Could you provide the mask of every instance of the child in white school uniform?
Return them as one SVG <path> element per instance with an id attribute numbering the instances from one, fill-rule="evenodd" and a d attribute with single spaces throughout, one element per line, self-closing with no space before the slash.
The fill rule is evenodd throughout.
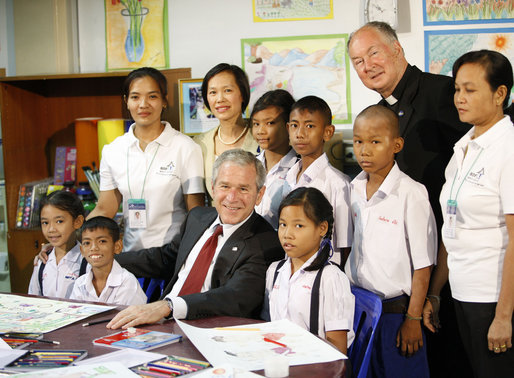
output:
<path id="1" fill-rule="evenodd" d="M 346 276 L 337 265 L 328 262 L 332 250 L 330 240 L 334 220 L 332 206 L 318 189 L 302 187 L 294 190 L 281 202 L 278 234 L 281 243 L 288 257 L 284 260 L 272 263 L 267 271 L 263 318 L 270 320 L 288 319 L 335 345 L 341 352 L 346 353 L 354 338 L 353 323 L 355 301 L 350 289 L 350 284 Z M 310 313 L 317 314 L 312 319 Z"/>
<path id="2" fill-rule="evenodd" d="M 286 174 L 298 159 L 296 152 L 289 144 L 287 125 L 291 108 L 295 101 L 291 94 L 285 90 L 278 89 L 267 92 L 258 99 L 254 106 L 251 114 L 252 130 L 253 135 L 261 150 L 257 157 L 263 164 L 267 172 L 265 184 L 266 190 L 259 205 L 255 206 L 255 211 L 262 216 L 276 229 L 278 228 L 278 210 L 280 203 L 284 196 L 283 192 Z"/>
<path id="3" fill-rule="evenodd" d="M 325 142 L 329 141 L 333 136 L 335 128 L 332 124 L 332 113 L 327 103 L 321 98 L 314 96 L 306 96 L 295 103 L 292 108 L 288 124 L 288 129 L 290 142 L 297 153 L 301 155 L 301 159 L 287 173 L 286 180 L 288 187 L 286 193 L 298 187 L 313 187 L 319 189 L 333 206 L 334 212 L 334 229 L 332 241 L 335 253 L 330 261 L 340 264 L 342 260 L 340 255 L 349 251 L 353 231 L 351 214 L 349 209 L 350 193 L 350 178 L 332 166 L 323 150 Z"/>
<path id="4" fill-rule="evenodd" d="M 355 228 L 352 249 L 345 266 L 345 271 L 352 284 L 372 291 L 383 299 L 383 311 L 376 330 L 370 365 L 371 376 L 400 377 L 429 377 L 429 372 L 424 337 L 421 325 L 423 304 L 426 296 L 432 266 L 435 262 L 437 237 L 435 221 L 425 187 L 399 170 L 394 158 L 403 146 L 403 139 L 399 136 L 398 119 L 394 111 L 379 105 L 373 105 L 362 111 L 355 119 L 353 141 L 354 152 L 362 171 L 352 182 L 351 204 Z"/>
<path id="5" fill-rule="evenodd" d="M 95 301 L 119 305 L 146 304 L 147 298 L 135 276 L 122 267 L 114 259 L 114 255 L 121 253 L 123 244 L 120 238 L 119 227 L 115 221 L 106 217 L 99 216 L 88 219 L 84 224 L 80 232 L 81 252 L 92 267 L 89 273 L 79 278 L 75 283 L 71 298 L 84 301 Z"/>
<path id="6" fill-rule="evenodd" d="M 80 246 L 76 238 L 76 231 L 83 225 L 85 213 L 81 200 L 74 193 L 63 191 L 56 191 L 43 198 L 40 203 L 40 213 L 41 229 L 44 236 L 53 248 L 48 253 L 48 259 L 46 264 L 39 260 L 33 271 L 28 290 L 29 294 L 62 298 L 69 298 L 71 294 L 75 280 L 85 272 L 87 265 L 80 253 Z"/>

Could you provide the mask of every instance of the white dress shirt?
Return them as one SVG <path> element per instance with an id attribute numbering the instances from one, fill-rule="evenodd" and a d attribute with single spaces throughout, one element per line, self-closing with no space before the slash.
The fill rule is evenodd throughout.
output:
<path id="1" fill-rule="evenodd" d="M 43 271 L 42 279 L 43 289 L 43 293 L 41 290 L 38 277 L 41 261 L 34 267 L 29 286 L 28 294 L 41 295 L 60 298 L 70 298 L 73 289 L 73 285 L 79 276 L 80 268 L 82 260 L 82 256 L 80 252 L 80 244 L 77 242 L 75 246 L 64 255 L 58 265 L 56 262 L 55 249 L 53 249 L 48 256 L 48 260 Z M 87 269 L 90 269 L 89 264 Z"/>
<path id="2" fill-rule="evenodd" d="M 256 205 L 255 211 L 270 223 L 276 231 L 278 228 L 278 222 L 279 216 L 278 212 L 279 206 L 283 198 L 285 197 L 284 190 L 285 179 L 288 171 L 298 160 L 295 150 L 291 148 L 287 154 L 274 166 L 268 171 L 265 182 L 265 192 L 259 205 Z M 264 149 L 256 158 L 267 168 Z"/>
<path id="3" fill-rule="evenodd" d="M 352 249 L 345 266 L 345 271 L 352 284 L 369 290 L 377 294 L 383 299 L 393 298 L 404 294 L 410 296 L 411 291 L 413 271 L 435 264 L 437 251 L 437 236 L 435 220 L 425 187 L 402 172 L 396 163 L 378 189 L 368 201 L 366 191 L 368 176 L 363 170 L 352 182 L 351 205 L 355 228 Z"/>
<path id="4" fill-rule="evenodd" d="M 503 271 L 503 262 L 508 241 L 508 232 L 505 222 L 505 214 L 514 214 L 514 127 L 509 117 L 506 116 L 478 138 L 472 139 L 475 131 L 474 127 L 456 143 L 453 155 L 445 171 L 446 181 L 441 191 L 440 200 L 445 222 L 443 226 L 443 241 L 448 253 L 449 279 L 453 298 L 467 302 L 491 303 L 498 301 Z M 449 199 L 456 200 L 457 206 L 455 238 L 449 238 L 444 235 L 447 226 L 446 205 Z"/>
<path id="5" fill-rule="evenodd" d="M 291 276 L 291 261 L 289 257 L 279 270 L 277 278 L 273 286 L 273 278 L 279 261 L 272 263 L 266 273 L 266 298 L 269 298 L 269 313 L 271 321 L 287 319 L 310 331 L 310 308 L 312 287 L 318 271 L 305 271 L 318 254 L 314 254 L 306 263 Z M 325 340 L 327 331 L 347 330 L 347 345 L 350 346 L 354 338 L 353 326 L 355 307 L 355 298 L 351 292 L 349 280 L 345 274 L 336 265 L 328 265 L 323 268 L 319 291 L 319 328 L 318 335 Z"/>
<path id="6" fill-rule="evenodd" d="M 70 299 L 74 299 L 84 301 L 96 301 L 110 304 L 127 305 L 146 304 L 147 298 L 140 285 L 136 277 L 125 269 L 121 267 L 117 261 L 113 259 L 113 265 L 105 286 L 98 296 L 92 282 L 93 278 L 93 270 L 88 273 L 78 278 L 74 286 L 72 294 Z"/>
<path id="7" fill-rule="evenodd" d="M 299 187 L 312 187 L 316 188 L 322 192 L 333 207 L 334 215 L 334 221 L 332 241 L 333 247 L 339 249 L 351 246 L 353 230 L 352 220 L 349 203 L 350 203 L 350 178 L 337 169 L 330 165 L 328 158 L 325 153 L 313 162 L 305 171 L 297 181 L 297 176 L 302 167 L 302 163 L 300 159 L 288 172 L 286 176 L 286 180 L 288 187 L 284 189 L 285 196 L 291 191 Z M 331 260 L 339 265 L 341 261 L 341 257 L 339 253 L 335 253 Z"/>

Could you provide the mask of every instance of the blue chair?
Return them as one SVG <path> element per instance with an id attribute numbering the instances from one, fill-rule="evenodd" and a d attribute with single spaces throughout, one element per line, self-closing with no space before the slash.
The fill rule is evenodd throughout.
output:
<path id="1" fill-rule="evenodd" d="M 165 284 L 165 280 L 161 279 L 149 278 L 138 278 L 139 283 L 141 286 L 147 297 L 147 304 L 160 298 L 163 292 Z"/>
<path id="2" fill-rule="evenodd" d="M 369 366 L 375 331 L 382 312 L 382 302 L 379 296 L 367 290 L 353 286 L 352 285 L 351 290 L 355 297 L 355 305 L 354 326 L 355 338 L 348 352 L 355 377 L 360 378 L 366 377 Z"/>

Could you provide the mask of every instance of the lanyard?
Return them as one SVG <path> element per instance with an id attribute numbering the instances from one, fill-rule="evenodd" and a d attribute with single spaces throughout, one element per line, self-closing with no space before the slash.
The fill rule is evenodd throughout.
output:
<path id="1" fill-rule="evenodd" d="M 140 198 L 143 199 L 145 185 L 147 176 L 150 169 L 161 144 L 158 144 L 158 145 L 146 172 L 144 178 L 141 194 Z M 129 147 L 127 150 L 127 183 L 129 191 L 130 198 L 133 198 L 130 186 L 130 182 L 129 177 L 130 173 L 129 166 Z"/>
<path id="2" fill-rule="evenodd" d="M 461 188 L 465 180 L 465 179 L 469 174 L 480 156 L 484 149 L 482 148 L 476 157 L 465 176 L 464 177 L 459 186 L 457 192 L 453 201 L 456 201 Z M 453 190 L 457 175 L 458 175 L 458 169 L 454 177 L 451 188 L 449 198 L 450 201 L 451 199 Z"/>

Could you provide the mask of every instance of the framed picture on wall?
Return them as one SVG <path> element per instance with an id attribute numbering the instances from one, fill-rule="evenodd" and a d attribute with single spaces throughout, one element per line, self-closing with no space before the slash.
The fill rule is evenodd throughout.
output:
<path id="1" fill-rule="evenodd" d="M 348 55 L 346 51 L 347 34 L 333 34 L 331 35 L 321 35 L 286 37 L 241 39 L 242 60 L 242 67 L 249 76 L 251 93 L 249 109 L 251 109 L 259 97 L 266 92 L 275 89 L 284 89 L 290 92 L 296 100 L 308 95 L 315 95 L 324 99 L 332 110 L 334 124 L 351 124 L 350 68 Z"/>
<path id="2" fill-rule="evenodd" d="M 253 18 L 254 22 L 289 21 L 311 20 L 318 19 L 333 19 L 333 0 L 252 0 L 253 10 Z"/>
<path id="3" fill-rule="evenodd" d="M 440 74 L 452 76 L 452 67 L 457 58 L 467 52 L 475 50 L 485 49 L 498 51 L 507 57 L 514 66 L 514 28 L 496 28 L 492 29 L 476 29 L 454 30 L 425 31 L 425 70 L 432 73 Z"/>
<path id="4" fill-rule="evenodd" d="M 169 66 L 168 55 L 168 19 L 167 0 L 105 0 L 106 57 L 106 70 L 130 70 L 141 67 L 148 66 L 156 68 L 165 68 Z"/>
<path id="5" fill-rule="evenodd" d="M 453 1 L 431 0 L 423 0 L 423 17 L 424 25 L 438 25 L 461 24 L 486 23 L 499 23 L 514 22 L 514 0 L 482 0 L 478 1 L 468 0 Z"/>
<path id="6" fill-rule="evenodd" d="M 182 133 L 189 135 L 196 135 L 207 131 L 217 126 L 219 122 L 212 113 L 208 110 L 203 101 L 201 90 L 201 87 L 203 79 L 198 79 L 179 79 L 179 86 L 180 112 L 180 129 Z"/>

